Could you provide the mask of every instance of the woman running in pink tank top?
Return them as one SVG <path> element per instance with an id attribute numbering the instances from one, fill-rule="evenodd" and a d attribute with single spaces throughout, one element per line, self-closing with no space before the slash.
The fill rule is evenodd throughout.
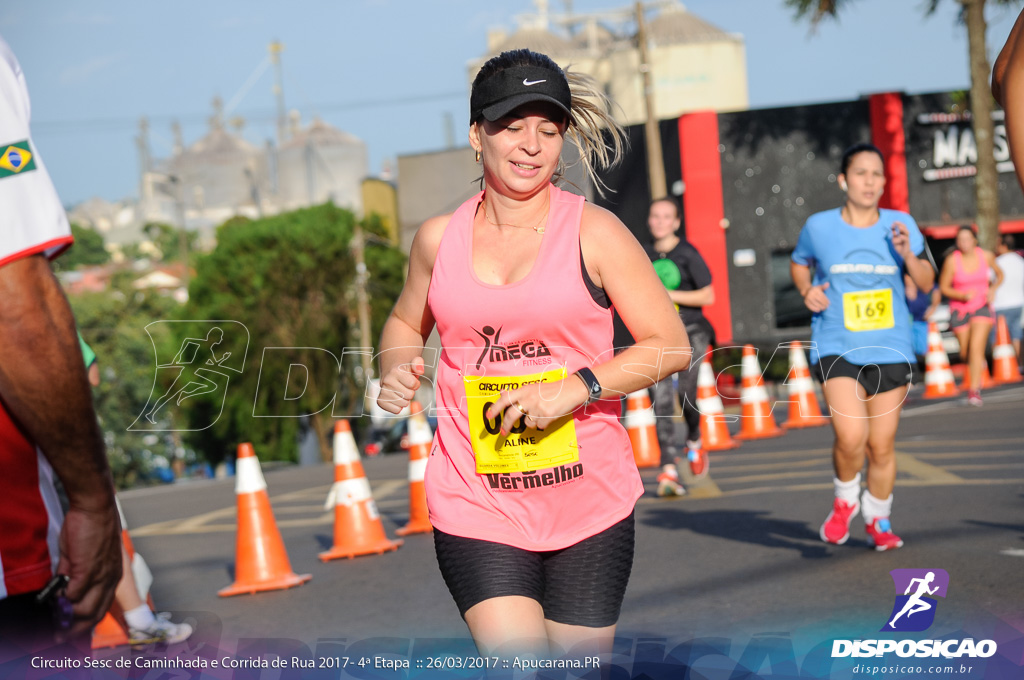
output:
<path id="1" fill-rule="evenodd" d="M 994 319 L 991 301 L 1003 278 L 1003 272 L 996 262 L 994 254 L 979 247 L 976 235 L 970 226 L 962 226 L 956 234 L 956 248 L 943 262 L 939 280 L 940 290 L 950 301 L 950 327 L 958 339 L 961 361 L 967 363 L 969 382 L 967 404 L 974 406 L 982 406 L 980 393 L 983 369 L 986 361 L 985 354 L 987 341 Z M 994 275 L 994 281 L 990 282 L 990 268 Z"/>
<path id="2" fill-rule="evenodd" d="M 424 374 L 423 345 L 436 326 L 443 348 L 434 368 L 439 424 L 424 479 L 439 568 L 480 651 L 485 655 L 609 655 L 633 558 L 633 508 L 643 489 L 626 433 L 619 423 L 620 396 L 649 386 L 688 365 L 690 348 L 683 326 L 641 245 L 614 215 L 552 185 L 561 179 L 561 153 L 566 135 L 578 146 L 587 174 L 600 186 L 593 169 L 617 163 L 624 135 L 608 113 L 608 101 L 587 77 L 566 73 L 546 55 L 520 49 L 494 57 L 482 67 L 472 86 L 469 140 L 482 167 L 482 190 L 453 213 L 425 221 L 412 244 L 407 282 L 384 328 L 381 344 L 381 407 L 395 414 L 411 402 Z M 636 345 L 616 355 L 612 349 L 612 306 L 636 339 Z"/>

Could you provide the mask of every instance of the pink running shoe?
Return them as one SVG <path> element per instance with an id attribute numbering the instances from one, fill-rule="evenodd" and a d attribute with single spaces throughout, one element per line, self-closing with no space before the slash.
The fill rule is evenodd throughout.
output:
<path id="1" fill-rule="evenodd" d="M 903 546 L 903 541 L 892 532 L 889 518 L 876 518 L 873 523 L 866 525 L 866 529 L 869 545 L 872 545 L 876 551 L 884 551 L 898 548 Z"/>
<path id="2" fill-rule="evenodd" d="M 853 518 L 857 515 L 860 509 L 860 502 L 848 503 L 836 497 L 832 510 L 821 527 L 819 534 L 824 542 L 840 545 L 844 544 L 849 538 L 849 527 Z"/>

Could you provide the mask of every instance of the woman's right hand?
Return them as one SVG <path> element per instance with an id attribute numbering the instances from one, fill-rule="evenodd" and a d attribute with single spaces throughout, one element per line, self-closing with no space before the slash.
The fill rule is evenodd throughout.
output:
<path id="1" fill-rule="evenodd" d="M 393 414 L 398 414 L 411 403 L 421 383 L 420 378 L 424 372 L 424 362 L 422 357 L 418 356 L 412 362 L 398 365 L 386 375 L 382 377 L 380 385 L 381 390 L 376 403 L 384 410 Z"/>
<path id="2" fill-rule="evenodd" d="M 829 282 L 824 283 L 816 286 L 812 286 L 804 295 L 804 304 L 812 312 L 817 313 L 825 310 L 829 305 L 829 300 L 825 292 L 829 286 Z"/>

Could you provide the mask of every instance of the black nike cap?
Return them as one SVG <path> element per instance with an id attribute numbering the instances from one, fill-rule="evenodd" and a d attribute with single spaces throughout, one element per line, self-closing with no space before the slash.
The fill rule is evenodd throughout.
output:
<path id="1" fill-rule="evenodd" d="M 493 122 L 505 116 L 523 104 L 541 101 L 553 104 L 566 113 L 567 117 L 571 117 L 572 98 L 567 78 L 562 71 L 532 65 L 508 67 L 477 83 L 472 92 L 470 104 L 470 123 L 482 117 Z"/>

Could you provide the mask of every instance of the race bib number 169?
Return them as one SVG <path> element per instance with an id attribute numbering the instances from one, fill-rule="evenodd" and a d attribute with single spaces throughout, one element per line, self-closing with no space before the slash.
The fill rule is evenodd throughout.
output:
<path id="1" fill-rule="evenodd" d="M 892 301 L 892 288 L 871 290 L 843 293 L 844 326 L 851 331 L 881 330 L 894 327 L 894 317 Z"/>

